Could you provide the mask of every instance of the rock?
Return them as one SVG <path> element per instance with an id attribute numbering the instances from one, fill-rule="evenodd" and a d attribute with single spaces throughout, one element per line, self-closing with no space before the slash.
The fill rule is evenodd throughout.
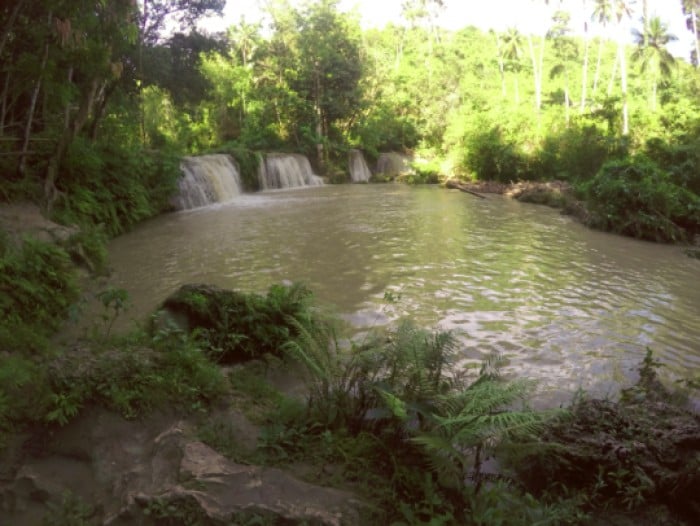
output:
<path id="1" fill-rule="evenodd" d="M 264 517 L 290 524 L 302 523 L 335 526 L 359 524 L 362 504 L 352 493 L 308 484 L 279 469 L 239 464 L 231 461 L 194 437 L 192 424 L 171 415 L 155 415 L 142 422 L 126 421 L 117 415 L 93 409 L 56 433 L 41 457 L 27 458 L 11 480 L 0 483 L 0 524 L 27 525 L 39 524 L 47 510 L 60 510 L 68 494 L 83 505 L 94 524 L 121 526 L 137 524 L 154 524 L 153 518 L 168 518 L 167 514 L 182 513 L 209 523 L 233 524 L 242 518 Z"/>
<path id="2" fill-rule="evenodd" d="M 389 179 L 393 179 L 399 176 L 414 172 L 413 171 L 410 165 L 411 161 L 411 157 L 400 153 L 391 152 L 380 154 L 377 161 L 375 173 Z"/>
<path id="3" fill-rule="evenodd" d="M 0 204 L 0 227 L 8 234 L 10 242 L 16 245 L 20 244 L 24 236 L 29 236 L 44 242 L 63 244 L 80 231 L 77 227 L 60 225 L 51 221 L 43 216 L 39 207 L 30 203 L 13 203 L 11 204 Z"/>

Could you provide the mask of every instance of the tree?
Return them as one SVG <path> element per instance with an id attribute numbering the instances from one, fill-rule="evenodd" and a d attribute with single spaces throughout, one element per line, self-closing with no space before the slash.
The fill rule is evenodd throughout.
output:
<path id="1" fill-rule="evenodd" d="M 338 0 L 321 0 L 297 14 L 296 20 L 298 25 L 297 44 L 299 64 L 298 79 L 296 83 L 297 91 L 311 103 L 315 117 L 314 125 L 317 155 L 320 167 L 324 167 L 327 153 L 323 147 L 334 126 L 338 126 L 343 118 L 349 118 L 358 108 L 360 99 L 359 84 L 362 73 L 360 58 L 359 27 L 337 11 Z"/>
<path id="2" fill-rule="evenodd" d="M 591 19 L 598 23 L 604 30 L 609 25 L 613 17 L 612 5 L 610 0 L 594 0 L 595 4 Z M 600 36 L 598 46 L 597 60 L 592 93 L 594 97 L 597 91 L 598 83 L 600 76 L 602 54 L 604 43 L 604 39 Z"/>
<path id="3" fill-rule="evenodd" d="M 693 62 L 696 67 L 700 67 L 700 37 L 698 19 L 700 15 L 700 0 L 681 0 L 683 12 L 686 17 L 686 26 L 688 30 L 692 32 L 694 41 Z"/>
<path id="4" fill-rule="evenodd" d="M 581 94 L 580 105 L 580 113 L 584 113 L 585 109 L 587 97 L 588 81 L 589 58 L 590 42 L 589 29 L 587 20 L 584 20 L 583 24 L 584 34 L 584 54 L 582 68 Z M 586 13 L 586 0 L 582 0 L 583 12 Z"/>
<path id="5" fill-rule="evenodd" d="M 183 32 L 191 30 L 195 26 L 197 21 L 204 16 L 215 14 L 221 14 L 227 0 L 140 0 L 140 6 L 139 25 L 141 41 L 144 45 L 152 46 L 159 42 L 164 36 L 160 33 L 165 29 L 166 23 L 170 22 Z"/>
<path id="6" fill-rule="evenodd" d="M 532 64 L 535 95 L 535 107 L 538 112 L 540 111 L 542 103 L 542 79 L 544 63 L 544 58 L 546 43 L 546 31 L 540 40 L 539 55 L 540 56 L 536 57 L 532 35 L 528 35 L 528 45 Z M 543 0 L 545 6 L 550 6 L 550 0 Z M 562 0 L 558 0 L 558 3 L 562 3 Z M 538 2 L 542 0 L 535 0 Z"/>
<path id="7" fill-rule="evenodd" d="M 553 26 L 549 33 L 549 37 L 553 40 L 553 46 L 557 62 L 550 72 L 550 77 L 554 77 L 558 75 L 563 75 L 564 79 L 564 96 L 565 118 L 568 127 L 570 120 L 570 98 L 568 65 L 575 59 L 578 53 L 577 47 L 574 41 L 570 36 L 571 29 L 569 25 L 570 20 L 570 16 L 567 12 L 559 11 L 553 17 Z"/>
<path id="8" fill-rule="evenodd" d="M 676 36 L 668 33 L 668 26 L 656 15 L 647 22 L 643 33 L 635 29 L 633 31 L 637 47 L 632 56 L 633 60 L 639 63 L 641 73 L 648 73 L 651 86 L 650 107 L 652 111 L 656 111 L 657 99 L 657 88 L 660 78 L 669 78 L 672 74 L 675 60 L 666 47 L 669 42 L 677 40 Z"/>
<path id="9" fill-rule="evenodd" d="M 46 208 L 50 210 L 58 195 L 56 182 L 63 159 L 69 147 L 91 118 L 96 118 L 96 110 L 99 106 L 99 101 L 106 96 L 106 89 L 110 80 L 121 75 L 123 68 L 120 54 L 129 42 L 135 42 L 135 7 L 131 0 L 122 0 L 108 3 L 85 0 L 71 4 L 72 10 L 65 10 L 61 13 L 64 18 L 55 18 L 62 61 L 56 61 L 56 65 L 63 65 L 67 81 L 76 97 L 69 102 L 77 104 L 77 110 L 72 112 L 70 103 L 66 104 L 62 130 L 58 135 L 54 149 L 48 160 L 44 182 L 44 196 Z M 50 8 L 48 14 L 50 20 L 53 12 Z"/>
<path id="10" fill-rule="evenodd" d="M 620 65 L 622 99 L 623 107 L 622 111 L 623 121 L 623 135 L 629 135 L 629 121 L 628 98 L 627 81 L 626 52 L 624 39 L 620 38 L 618 42 L 618 57 Z M 620 28 L 624 18 L 630 18 L 632 13 L 630 5 L 632 0 L 614 0 L 613 4 L 615 17 Z"/>
<path id="11" fill-rule="evenodd" d="M 522 47 L 522 39 L 521 35 L 517 29 L 513 27 L 508 29 L 501 37 L 502 47 L 502 53 L 505 63 L 505 69 L 513 71 L 514 75 L 513 80 L 514 84 L 515 100 L 516 106 L 520 102 L 519 97 L 518 74 L 521 67 L 521 61 L 523 52 Z"/>

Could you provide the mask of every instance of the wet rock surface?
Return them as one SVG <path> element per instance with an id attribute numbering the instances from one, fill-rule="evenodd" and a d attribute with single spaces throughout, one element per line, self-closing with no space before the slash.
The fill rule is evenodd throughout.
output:
<path id="1" fill-rule="evenodd" d="M 264 517 L 287 524 L 351 525 L 359 523 L 360 502 L 352 493 L 316 486 L 302 481 L 279 469 L 234 463 L 193 437 L 192 423 L 169 415 L 155 415 L 146 422 L 127 421 L 111 413 L 96 410 L 81 417 L 58 432 L 52 439 L 41 456 L 26 456 L 10 480 L 0 481 L 0 524 L 26 525 L 39 524 L 46 513 L 60 509 L 67 495 L 89 505 L 83 516 L 91 524 L 125 525 L 154 523 L 156 519 L 184 517 L 195 518 L 205 524 L 230 524 L 242 517 Z"/>

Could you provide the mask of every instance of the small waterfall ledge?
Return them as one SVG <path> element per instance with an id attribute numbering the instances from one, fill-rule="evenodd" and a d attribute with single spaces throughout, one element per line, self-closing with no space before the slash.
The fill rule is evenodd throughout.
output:
<path id="1" fill-rule="evenodd" d="M 361 151 L 356 149 L 351 149 L 348 153 L 349 170 L 351 182 L 356 183 L 368 183 L 371 177 L 371 173 L 369 168 Z"/>
<path id="2" fill-rule="evenodd" d="M 376 173 L 392 178 L 412 172 L 411 165 L 410 167 L 411 159 L 409 156 L 403 154 L 392 152 L 387 153 L 381 153 L 377 161 Z"/>
<path id="3" fill-rule="evenodd" d="M 236 162 L 230 155 L 220 154 L 213 154 L 193 157 L 184 157 L 181 162 L 181 168 L 183 175 L 178 182 L 179 194 L 173 198 L 172 203 L 177 210 L 185 210 L 229 201 L 242 193 L 241 176 Z"/>
<path id="4" fill-rule="evenodd" d="M 309 186 L 322 186 L 324 183 L 322 177 L 314 174 L 309 161 L 306 156 L 299 154 L 288 154 L 273 153 L 265 155 L 260 163 L 258 175 L 261 190 L 280 189 Z"/>

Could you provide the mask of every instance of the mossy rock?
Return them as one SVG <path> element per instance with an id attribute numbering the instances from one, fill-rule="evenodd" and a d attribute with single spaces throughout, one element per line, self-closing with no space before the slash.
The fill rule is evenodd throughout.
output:
<path id="1" fill-rule="evenodd" d="M 162 321 L 164 317 L 172 321 L 181 329 L 199 338 L 210 358 L 221 363 L 237 363 L 269 354 L 278 355 L 282 353 L 282 347 L 298 334 L 299 326 L 312 323 L 314 317 L 310 306 L 311 292 L 300 283 L 289 286 L 273 285 L 265 296 L 220 288 L 204 284 L 189 284 L 183 286 L 163 302 L 157 318 Z M 158 323 L 153 328 L 158 330 Z"/>

